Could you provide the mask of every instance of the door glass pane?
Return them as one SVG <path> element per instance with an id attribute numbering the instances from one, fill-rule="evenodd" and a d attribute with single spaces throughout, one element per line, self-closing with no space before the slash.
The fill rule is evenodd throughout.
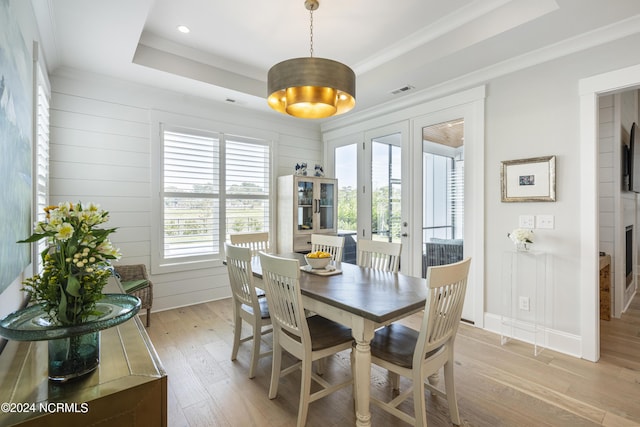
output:
<path id="1" fill-rule="evenodd" d="M 317 203 L 319 204 L 318 208 L 320 216 L 320 229 L 333 229 L 335 220 L 334 215 L 334 183 L 320 183 L 320 197 Z"/>
<path id="2" fill-rule="evenodd" d="M 372 220 L 371 229 L 372 239 L 391 242 L 400 242 L 401 214 L 401 148 L 399 144 L 400 134 L 396 134 L 384 137 L 372 139 Z"/>
<path id="3" fill-rule="evenodd" d="M 356 264 L 356 245 L 355 241 L 357 234 L 357 166 L 358 144 L 351 144 L 335 148 L 335 176 L 338 182 L 338 189 L 337 193 L 338 203 L 338 211 L 337 226 L 338 234 L 345 237 L 345 245 L 343 251 L 343 262 Z"/>
<path id="4" fill-rule="evenodd" d="M 423 262 L 422 275 L 426 278 L 426 270 L 429 266 L 448 264 L 462 260 L 463 254 L 464 218 L 464 140 L 463 135 L 464 121 L 460 119 L 423 128 L 423 243 Z"/>
<path id="5" fill-rule="evenodd" d="M 298 181 L 298 211 L 297 220 L 298 230 L 311 230 L 313 227 L 313 182 L 306 181 Z"/>

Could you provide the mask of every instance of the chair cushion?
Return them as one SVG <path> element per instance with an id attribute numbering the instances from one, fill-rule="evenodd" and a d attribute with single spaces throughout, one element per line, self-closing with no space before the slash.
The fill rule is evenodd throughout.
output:
<path id="1" fill-rule="evenodd" d="M 260 298 L 258 301 L 260 306 L 261 316 L 262 319 L 266 319 L 270 318 L 270 315 L 266 298 Z M 251 306 L 244 304 L 242 304 L 242 309 L 252 314 L 253 314 L 253 310 Z"/>
<path id="2" fill-rule="evenodd" d="M 351 329 L 318 315 L 313 316 L 307 317 L 307 322 L 312 342 L 312 351 L 320 350 L 354 340 L 352 339 Z M 291 336 L 292 335 L 283 330 L 286 333 Z M 298 339 L 298 337 L 293 338 Z"/>
<path id="3" fill-rule="evenodd" d="M 371 354 L 375 357 L 405 368 L 411 369 L 413 356 L 419 332 L 400 324 L 392 324 L 377 331 L 371 343 Z"/>
<path id="4" fill-rule="evenodd" d="M 141 301 L 141 309 L 151 309 L 153 301 L 152 294 L 152 286 L 147 286 L 140 289 L 131 292 L 128 294 L 138 297 Z"/>
<path id="5" fill-rule="evenodd" d="M 413 355 L 415 351 L 416 343 L 420 332 L 400 324 L 392 324 L 377 331 L 371 343 L 371 352 L 372 356 L 408 369 L 412 369 L 413 361 Z M 425 355 L 425 360 L 438 351 L 443 347 L 440 347 L 431 351 Z"/>
<path id="6" fill-rule="evenodd" d="M 149 286 L 149 281 L 145 279 L 140 279 L 138 280 L 122 281 L 121 284 L 125 292 L 128 293 L 134 292 L 147 286 Z"/>

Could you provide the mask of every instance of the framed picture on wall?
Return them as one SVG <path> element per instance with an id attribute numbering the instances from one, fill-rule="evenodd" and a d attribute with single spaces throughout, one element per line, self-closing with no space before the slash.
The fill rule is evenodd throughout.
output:
<path id="1" fill-rule="evenodd" d="M 501 174 L 501 202 L 534 202 L 541 201 L 552 202 L 556 201 L 555 182 L 556 171 L 555 166 L 556 160 L 555 156 L 546 156 L 542 157 L 502 161 Z"/>

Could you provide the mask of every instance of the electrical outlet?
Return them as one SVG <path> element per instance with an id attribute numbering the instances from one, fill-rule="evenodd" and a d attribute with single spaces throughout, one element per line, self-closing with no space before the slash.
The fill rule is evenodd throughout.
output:
<path id="1" fill-rule="evenodd" d="M 519 227 L 522 228 L 531 229 L 535 228 L 535 219 L 534 215 L 520 215 L 519 218 Z"/>
<path id="2" fill-rule="evenodd" d="M 553 229 L 554 227 L 554 216 L 552 215 L 537 215 L 536 218 L 536 227 L 542 229 Z"/>
<path id="3" fill-rule="evenodd" d="M 525 311 L 529 311 L 530 309 L 530 304 L 529 297 L 524 296 L 520 296 L 519 299 L 519 309 Z"/>

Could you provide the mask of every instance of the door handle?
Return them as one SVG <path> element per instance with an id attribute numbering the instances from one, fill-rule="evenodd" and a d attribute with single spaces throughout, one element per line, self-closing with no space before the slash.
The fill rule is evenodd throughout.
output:
<path id="1" fill-rule="evenodd" d="M 408 237 L 408 235 L 405 231 L 405 233 L 402 233 L 401 236 L 404 237 Z"/>

